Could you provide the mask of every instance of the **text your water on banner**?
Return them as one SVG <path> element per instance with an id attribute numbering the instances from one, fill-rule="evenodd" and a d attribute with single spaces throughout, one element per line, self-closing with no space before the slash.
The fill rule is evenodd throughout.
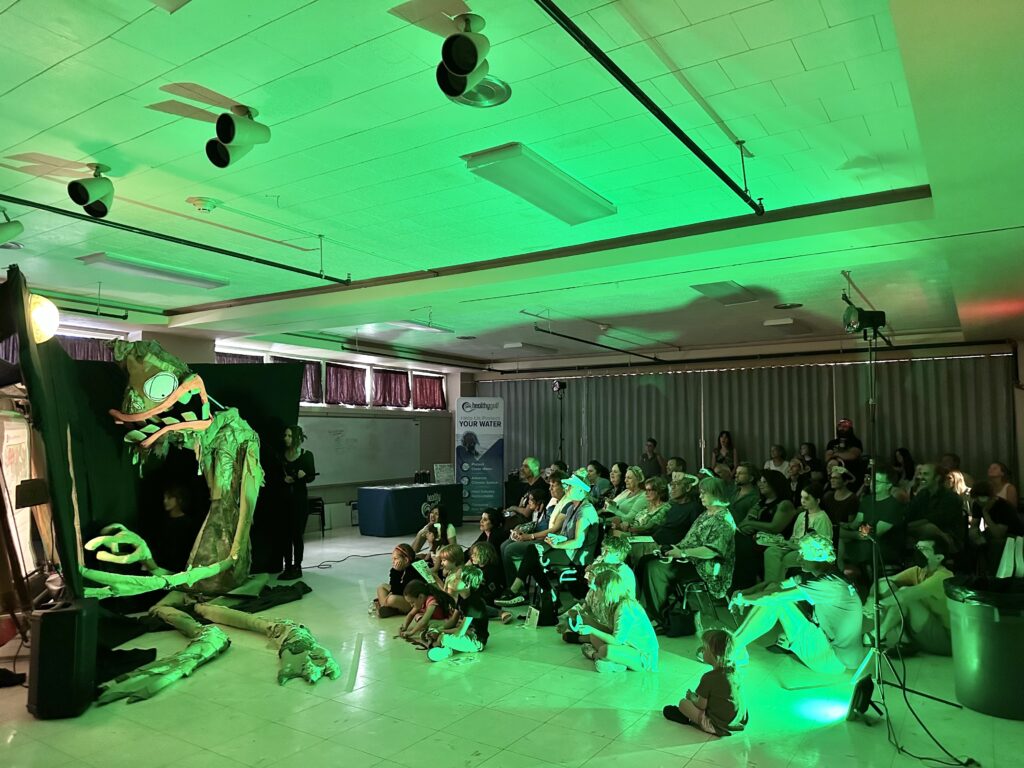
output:
<path id="1" fill-rule="evenodd" d="M 456 477 L 463 487 L 463 513 L 477 515 L 487 508 L 501 509 L 503 501 L 504 443 L 504 400 L 498 397 L 459 397 L 456 404 L 455 433 L 456 455 L 455 459 Z"/>

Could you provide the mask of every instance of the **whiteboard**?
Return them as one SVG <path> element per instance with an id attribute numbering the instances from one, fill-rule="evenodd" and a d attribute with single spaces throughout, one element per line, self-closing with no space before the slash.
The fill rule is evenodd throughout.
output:
<path id="1" fill-rule="evenodd" d="M 302 447 L 313 453 L 318 476 L 310 487 L 314 488 L 333 485 L 365 484 L 389 480 L 412 479 L 420 467 L 420 422 L 414 418 L 360 417 L 303 414 L 298 421 L 307 437 Z"/>

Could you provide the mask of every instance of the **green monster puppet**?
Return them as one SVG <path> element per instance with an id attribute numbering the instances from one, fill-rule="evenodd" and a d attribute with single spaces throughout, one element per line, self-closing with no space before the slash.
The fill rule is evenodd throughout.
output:
<path id="1" fill-rule="evenodd" d="M 263 482 L 258 436 L 233 408 L 223 408 L 208 396 L 202 378 L 155 342 L 114 342 L 114 357 L 127 370 L 128 382 L 121 409 L 109 411 L 116 422 L 130 428 L 124 439 L 134 447 L 137 463 L 149 452 L 165 453 L 170 447 L 194 451 L 199 469 L 208 484 L 211 505 L 183 572 L 173 574 L 156 564 L 144 539 L 117 523 L 83 545 L 102 561 L 117 564 L 141 564 L 149 575 L 132 575 L 81 567 L 84 578 L 102 586 L 86 588 L 86 597 L 124 596 L 159 590 L 172 590 L 150 611 L 191 640 L 185 650 L 132 671 L 107 685 L 98 699 L 101 704 L 124 698 L 134 701 L 148 698 L 229 648 L 230 638 L 217 624 L 263 633 L 277 645 L 280 662 L 278 683 L 298 676 L 313 684 L 323 676 L 336 680 L 341 670 L 331 655 L 304 626 L 287 620 L 261 618 L 221 605 L 214 605 L 210 600 L 240 587 L 249 577 L 250 555 L 249 534 L 258 493 Z M 215 624 L 203 626 L 190 614 L 194 613 Z"/>

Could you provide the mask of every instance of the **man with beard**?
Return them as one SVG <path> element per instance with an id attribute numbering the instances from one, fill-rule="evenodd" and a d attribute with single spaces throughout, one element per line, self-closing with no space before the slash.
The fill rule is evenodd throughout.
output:
<path id="1" fill-rule="evenodd" d="M 855 434 L 852 420 L 844 417 L 837 422 L 836 437 L 829 441 L 826 447 L 826 462 L 836 458 L 854 475 L 855 481 L 851 484 L 854 491 L 859 487 L 863 479 L 864 469 L 862 457 L 863 449 L 863 443 Z"/>

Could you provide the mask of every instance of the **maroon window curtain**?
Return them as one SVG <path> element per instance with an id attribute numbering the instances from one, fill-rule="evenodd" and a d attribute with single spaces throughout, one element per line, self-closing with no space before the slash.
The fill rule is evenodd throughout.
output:
<path id="1" fill-rule="evenodd" d="M 70 358 L 76 360 L 114 362 L 113 352 L 107 341 L 101 339 L 66 336 L 59 335 L 55 337 Z"/>
<path id="2" fill-rule="evenodd" d="M 326 363 L 325 392 L 325 403 L 330 404 L 338 404 L 367 406 L 366 380 L 366 373 L 365 369 L 332 363 Z"/>
<path id="3" fill-rule="evenodd" d="M 388 407 L 407 407 L 410 403 L 409 377 L 407 372 L 402 371 L 382 370 L 373 369 L 373 405 Z"/>
<path id="4" fill-rule="evenodd" d="M 412 379 L 412 403 L 414 409 L 447 410 L 447 404 L 445 395 L 443 378 L 413 374 Z"/>
<path id="5" fill-rule="evenodd" d="M 264 362 L 264 358 L 261 356 L 248 355 L 224 352 L 215 352 L 215 362 L 218 364 L 260 364 Z"/>
<path id="6" fill-rule="evenodd" d="M 306 403 L 323 403 L 322 370 L 320 361 L 310 361 L 273 357 L 272 361 L 276 363 L 302 363 L 304 367 L 300 401 Z"/>

